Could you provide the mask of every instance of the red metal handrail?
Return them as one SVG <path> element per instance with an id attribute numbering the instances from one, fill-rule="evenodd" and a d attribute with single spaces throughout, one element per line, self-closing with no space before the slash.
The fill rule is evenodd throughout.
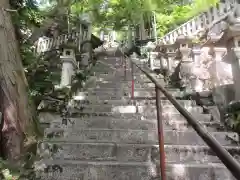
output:
<path id="1" fill-rule="evenodd" d="M 160 91 L 156 85 L 155 89 L 156 93 L 156 102 L 157 116 L 158 132 L 159 147 L 160 157 L 160 164 L 161 178 L 162 180 L 166 180 L 166 169 L 165 156 L 164 143 L 163 126 L 163 122 L 162 111 L 162 107 L 160 95 L 161 92 Z"/>
<path id="2" fill-rule="evenodd" d="M 240 180 L 240 165 L 231 155 L 226 149 L 222 147 L 220 143 L 212 137 L 208 131 L 183 107 L 181 105 L 158 81 L 157 79 L 150 74 L 150 72 L 149 68 L 143 67 L 142 67 L 132 60 L 129 61 L 138 68 L 155 84 L 156 94 L 156 108 L 157 114 L 159 143 L 160 157 L 161 178 L 162 180 L 166 180 L 166 165 L 165 160 L 164 143 L 163 128 L 162 123 L 163 125 L 162 112 L 162 108 L 161 103 L 160 92 L 165 95 L 165 96 L 174 106 L 187 121 L 192 127 L 196 132 L 203 140 L 213 151 L 216 155 L 233 175 L 236 179 Z M 131 89 L 134 91 L 134 88 Z"/>

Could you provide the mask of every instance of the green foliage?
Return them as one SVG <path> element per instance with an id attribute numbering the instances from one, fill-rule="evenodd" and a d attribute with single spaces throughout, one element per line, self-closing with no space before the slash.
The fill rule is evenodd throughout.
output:
<path id="1" fill-rule="evenodd" d="M 63 0 L 59 1 L 53 0 L 41 0 L 46 4 L 50 4 L 61 7 L 65 4 L 67 9 L 70 9 L 70 16 L 73 18 L 78 18 L 80 14 L 84 13 L 88 13 L 90 15 L 95 27 L 101 28 L 112 27 L 117 30 L 120 30 L 128 25 L 136 25 L 140 23 L 142 19 L 148 20 L 153 11 L 155 11 L 157 15 L 157 22 L 158 34 L 162 36 L 166 32 L 175 28 L 180 24 L 186 21 L 195 15 L 203 11 L 219 2 L 219 0 L 195 0 L 190 3 L 185 3 L 181 0 L 110 0 L 106 1 L 102 0 L 84 0 L 80 1 L 74 0 Z"/>
<path id="2" fill-rule="evenodd" d="M 176 28 L 180 25 L 193 17 L 198 14 L 206 10 L 211 6 L 217 5 L 215 4 L 219 2 L 219 0 L 195 0 L 191 3 L 193 4 L 187 4 L 173 5 L 164 10 L 160 13 L 157 13 L 157 23 L 158 35 L 161 36 L 162 36 L 168 32 Z"/>
<path id="3" fill-rule="evenodd" d="M 17 37 L 20 41 L 20 43 L 25 43 L 25 40 L 29 37 L 30 29 L 35 26 L 40 26 L 42 19 L 42 17 L 39 10 L 38 11 L 37 5 L 35 0 L 24 0 L 20 1 L 10 1 L 11 7 L 17 11 L 16 13 L 12 13 L 13 24 L 15 25 L 16 33 Z"/>
<path id="4" fill-rule="evenodd" d="M 37 154 L 37 142 L 33 139 L 29 140 L 27 141 L 29 142 L 25 142 L 25 146 L 27 146 L 26 151 L 19 160 L 18 163 L 14 163 L 4 160 L 0 158 L 0 179 L 7 180 L 11 180 L 32 179 L 36 180 L 38 179 L 35 172 L 34 162 L 40 159 L 40 158 Z"/>

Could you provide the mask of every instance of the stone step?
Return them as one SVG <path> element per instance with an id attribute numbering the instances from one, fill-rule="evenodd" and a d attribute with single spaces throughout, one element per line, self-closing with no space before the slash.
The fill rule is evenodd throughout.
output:
<path id="1" fill-rule="evenodd" d="M 146 162 L 151 161 L 156 162 L 160 160 L 159 151 L 159 145 L 130 144 L 104 143 L 73 143 L 47 142 L 43 142 L 39 147 L 38 151 L 40 156 L 47 160 L 50 156 L 54 159 L 70 160 L 93 161 L 109 161 L 132 162 Z M 186 146 L 172 145 L 165 145 L 164 150 L 165 148 L 166 162 L 169 163 L 221 163 L 220 159 L 216 156 L 214 152 L 207 146 L 196 146 L 190 145 Z M 225 146 L 224 148 L 228 150 L 233 156 L 239 159 L 240 151 L 240 147 L 234 146 Z"/>
<path id="2" fill-rule="evenodd" d="M 91 71 L 91 74 L 95 76 L 96 77 L 105 79 L 114 80 L 114 76 L 116 80 L 117 79 L 122 80 L 129 79 L 127 80 L 132 80 L 132 73 L 127 71 L 125 75 L 125 70 L 123 68 L 119 68 L 115 69 L 113 68 L 109 71 L 105 69 L 107 68 L 96 71 Z M 139 80 L 144 79 L 142 80 L 147 80 L 150 78 L 148 78 L 141 72 L 134 72 L 134 78 L 135 80 Z M 163 80 L 162 76 L 152 74 L 155 78 L 159 80 Z"/>
<path id="3" fill-rule="evenodd" d="M 95 86 L 97 87 L 87 89 L 86 94 L 96 94 L 100 95 L 111 94 L 118 92 L 124 93 L 127 94 L 131 94 L 132 89 L 131 85 L 132 87 L 131 82 L 130 84 L 126 86 L 124 85 L 123 84 L 122 89 L 117 88 L 105 87 Z M 139 96 L 143 95 L 143 98 L 145 95 L 150 96 L 154 96 L 155 98 L 155 89 L 154 87 L 142 88 L 140 87 L 136 88 L 135 86 L 134 91 L 135 96 Z M 182 97 L 183 95 L 184 97 L 185 93 L 180 91 L 179 89 L 172 88 L 168 88 L 168 92 L 173 95 Z M 164 96 L 162 93 L 161 96 Z"/>
<path id="4" fill-rule="evenodd" d="M 152 113 L 151 114 L 145 113 L 124 113 L 122 114 L 118 113 L 100 112 L 96 112 L 92 113 L 88 112 L 72 111 L 74 112 L 71 112 L 71 117 L 100 117 L 98 116 L 105 117 L 109 117 L 116 118 L 142 120 L 146 119 L 149 120 L 156 119 L 156 114 Z M 169 120 L 169 122 L 177 120 L 182 121 L 186 121 L 186 120 L 180 113 L 164 112 L 166 113 L 162 114 L 163 118 Z M 203 121 L 207 122 L 212 121 L 212 115 L 210 114 L 202 114 L 194 112 L 190 112 L 194 118 L 195 117 L 197 121 Z"/>
<path id="5" fill-rule="evenodd" d="M 118 69 L 120 69 L 125 70 L 125 62 L 122 61 L 114 62 L 110 60 L 111 61 L 107 60 L 109 61 L 101 60 L 103 61 L 98 61 L 95 66 L 94 68 L 96 68 L 96 72 L 98 72 L 98 70 L 100 70 L 104 68 L 105 68 L 108 69 L 106 68 L 110 69 L 114 67 L 118 67 Z M 134 67 L 134 73 L 141 73 L 143 74 L 141 70 L 138 68 Z M 126 69 L 129 72 L 131 72 L 131 65 L 127 64 L 126 65 Z"/>
<path id="6" fill-rule="evenodd" d="M 150 88 L 148 87 L 153 88 L 155 88 L 155 84 L 153 83 L 146 83 L 138 84 L 140 83 L 135 83 L 134 86 L 134 88 Z M 164 86 L 166 85 L 162 82 L 160 83 Z M 131 87 L 130 83 L 128 86 L 129 87 Z"/>
<path id="7" fill-rule="evenodd" d="M 148 106 L 155 108 L 156 102 L 156 100 L 137 100 L 136 102 L 129 100 L 121 99 L 123 100 L 107 100 L 103 101 L 103 100 L 99 102 L 99 101 L 91 101 L 85 103 L 85 104 L 80 101 L 74 101 L 76 106 L 81 106 L 87 108 L 92 108 L 90 107 L 97 108 L 97 106 L 102 106 L 108 108 L 114 107 L 118 107 L 131 106 L 150 107 Z M 182 106 L 186 108 L 192 107 L 196 107 L 197 106 L 195 101 L 189 100 L 177 100 L 178 103 Z M 161 103 L 163 107 L 170 107 L 174 108 L 174 105 L 168 100 L 161 100 Z"/>
<path id="8" fill-rule="evenodd" d="M 144 125 L 145 123 L 148 124 L 149 122 L 154 123 L 152 122 L 157 122 L 156 118 L 152 118 L 144 116 L 137 114 L 116 114 L 118 115 L 106 116 L 87 116 L 77 117 L 72 116 L 71 120 L 72 119 L 93 119 L 88 121 L 93 123 L 104 119 L 107 121 L 116 121 L 123 122 L 123 124 L 128 123 L 128 124 L 136 122 L 136 123 L 140 123 Z M 163 119 L 166 124 L 167 125 L 171 125 L 175 126 L 175 124 L 179 124 L 183 126 L 187 125 L 187 122 L 184 117 L 180 114 L 164 114 Z M 39 115 L 39 119 L 40 123 L 50 123 L 55 121 L 58 122 L 60 118 L 60 115 L 46 112 L 41 112 Z M 212 120 L 212 116 L 209 114 L 199 114 L 193 113 L 193 115 L 198 121 L 199 122 L 205 124 L 211 124 L 209 125 L 210 127 L 212 123 L 216 123 Z"/>
<path id="9" fill-rule="evenodd" d="M 121 92 L 131 92 L 131 85 L 132 87 L 131 83 L 128 85 L 122 85 L 122 89 L 117 88 L 113 88 L 101 87 L 97 86 L 93 88 L 89 88 L 88 87 L 87 92 L 94 92 L 105 93 L 103 92 L 111 93 L 120 91 Z M 134 88 L 134 91 L 137 92 L 141 92 L 154 93 L 155 95 L 155 88 L 153 87 L 149 87 L 147 88 Z M 184 92 L 182 92 L 178 89 L 168 89 L 168 92 L 172 94 L 173 93 L 180 93 L 184 94 Z"/>
<path id="10" fill-rule="evenodd" d="M 119 64 L 115 65 L 117 64 L 110 64 L 104 63 L 106 64 L 98 64 L 91 69 L 91 72 L 93 72 L 97 74 L 111 74 L 111 72 L 122 71 L 124 71 L 124 68 Z"/>
<path id="11" fill-rule="evenodd" d="M 88 98 L 85 99 L 89 99 L 108 100 L 114 99 L 116 100 L 129 99 L 131 96 L 131 91 L 123 93 L 119 92 L 115 93 L 110 92 L 98 91 L 99 92 L 89 93 Z M 139 91 L 134 91 L 134 99 L 137 100 L 142 100 L 146 99 L 147 100 L 151 100 L 156 99 L 155 93 L 143 92 L 144 91 L 138 92 Z M 170 93 L 177 98 L 179 98 L 178 99 L 183 97 L 183 94 L 178 92 L 172 92 L 174 93 Z M 164 99 L 166 99 L 165 95 L 164 94 L 160 94 L 160 97 Z M 120 88 L 120 84 L 119 87 L 117 88 Z"/>
<path id="12" fill-rule="evenodd" d="M 97 162 L 77 161 L 55 160 L 53 161 L 49 160 L 45 160 L 38 164 L 39 167 L 45 167 L 45 171 L 39 171 L 40 179 L 43 180 L 153 180 L 151 179 L 157 175 L 149 171 L 151 168 L 151 163 L 128 163 L 130 162 L 125 163 L 111 162 L 112 161 L 102 162 Z M 154 172 L 156 169 L 154 166 Z M 47 171 L 46 169 L 48 169 L 48 173 Z"/>
<path id="13" fill-rule="evenodd" d="M 101 60 L 97 61 L 97 62 L 95 66 L 97 68 L 102 68 L 107 67 L 105 68 L 109 67 L 116 66 L 121 66 L 123 63 L 121 61 L 109 60 Z"/>
<path id="14" fill-rule="evenodd" d="M 118 143 L 151 144 L 156 144 L 158 141 L 158 135 L 156 130 L 143 130 L 111 129 L 103 129 L 99 128 L 93 129 L 94 128 L 88 129 L 84 129 L 62 128 L 46 128 L 45 131 L 45 137 L 52 141 L 67 142 L 107 142 Z M 199 135 L 194 131 L 189 130 L 187 131 L 182 131 L 164 130 L 164 143 L 170 145 L 205 145 L 205 143 Z M 231 145 L 237 142 L 239 142 L 237 134 L 232 132 L 209 132 L 221 145 L 226 146 Z"/>
<path id="15" fill-rule="evenodd" d="M 126 98 L 124 99 L 131 97 L 132 93 L 130 89 L 127 91 L 128 90 L 122 91 L 111 91 L 113 92 L 105 91 L 98 91 L 88 92 L 87 91 L 86 96 L 90 96 L 89 99 L 94 99 L 93 96 L 99 99 L 107 99 L 105 100 L 112 99 L 116 99 L 120 100 Z M 154 93 L 148 92 L 138 91 L 134 91 L 134 98 L 137 100 L 142 100 L 146 99 L 147 100 L 151 100 L 156 99 L 155 91 Z M 171 93 L 171 94 L 179 99 L 183 97 L 182 93 L 174 92 Z M 164 94 L 160 94 L 160 97 L 164 99 L 166 99 L 165 95 Z"/>
<path id="16" fill-rule="evenodd" d="M 76 107 L 76 110 L 73 110 L 77 113 L 78 112 L 107 112 L 116 113 L 120 112 L 127 113 L 147 113 L 150 111 L 156 111 L 156 104 L 155 100 L 148 101 L 144 100 L 140 100 L 134 103 L 130 101 L 118 100 L 102 100 L 98 101 L 98 99 L 92 100 L 94 99 L 90 100 L 84 103 L 77 101 L 74 102 L 74 107 Z M 202 107 L 195 105 L 197 104 L 193 101 L 187 100 L 178 100 L 179 104 L 191 112 L 193 112 L 202 113 L 203 111 Z M 165 100 L 161 101 L 164 113 L 179 113 L 174 106 L 169 101 Z M 168 112 L 165 111 L 170 111 Z"/>
<path id="17" fill-rule="evenodd" d="M 132 79 L 129 79 L 125 80 L 121 77 L 117 78 L 118 77 L 115 77 L 111 79 L 110 78 L 102 79 L 100 78 L 96 79 L 96 85 L 100 86 L 100 87 L 104 85 L 106 85 L 106 87 L 112 87 L 110 86 L 114 87 L 120 83 L 121 84 L 126 84 L 124 85 L 130 84 L 132 83 Z M 134 80 L 134 85 L 138 85 L 138 84 L 142 86 L 145 84 L 148 84 L 146 85 L 153 84 L 154 84 L 151 80 L 147 79 L 140 79 L 138 80 Z M 159 82 L 163 85 L 165 85 L 164 80 L 159 79 Z M 152 85 L 150 85 L 150 86 L 154 86 Z"/>
<path id="18" fill-rule="evenodd" d="M 120 89 L 115 88 L 110 88 L 112 87 L 108 88 L 92 87 L 93 88 L 88 88 L 87 91 L 106 91 L 113 92 Z M 144 91 L 151 92 L 155 92 L 155 87 L 149 87 L 145 88 L 136 88 L 133 90 L 138 91 Z M 168 91 L 169 92 L 181 92 L 180 89 L 176 88 L 172 88 L 168 87 L 166 88 Z M 131 89 L 131 81 L 127 86 L 123 86 L 123 90 L 129 90 L 130 87 Z M 183 91 L 182 93 L 184 93 Z"/>
<path id="19" fill-rule="evenodd" d="M 133 73 L 133 76 L 137 79 L 148 79 L 148 78 L 145 74 L 141 73 Z M 104 78 L 110 78 L 108 77 L 113 78 L 114 76 L 114 74 L 99 74 L 95 77 L 106 79 Z M 163 79 L 165 78 L 161 75 L 158 75 L 154 73 L 150 73 L 151 76 L 153 76 L 158 79 Z M 132 73 L 128 71 L 126 73 L 126 77 L 128 78 L 132 78 Z M 125 75 L 124 73 L 124 69 L 122 74 L 122 72 L 118 74 L 121 76 L 121 75 Z"/>
<path id="20" fill-rule="evenodd" d="M 156 113 L 156 106 L 148 105 L 144 105 L 146 106 L 137 106 L 137 111 L 138 113 L 147 114 Z M 170 105 L 168 105 L 164 106 L 166 105 L 162 106 L 162 114 L 178 114 L 179 112 L 174 106 Z M 203 108 L 200 106 L 184 106 L 184 107 L 188 112 L 193 113 L 203 113 Z M 117 113 L 119 110 L 120 112 L 123 110 L 116 108 Z"/>
<path id="21" fill-rule="evenodd" d="M 134 91 L 134 97 L 138 98 L 139 97 L 144 97 L 142 98 L 147 97 L 156 97 L 156 95 L 155 91 L 151 92 L 141 91 Z M 184 93 L 182 92 L 172 91 L 168 91 L 172 96 L 180 98 L 183 97 Z M 165 95 L 161 93 L 160 94 L 161 97 L 165 97 Z M 127 91 L 126 93 L 131 94 L 131 91 Z"/>
<path id="22" fill-rule="evenodd" d="M 90 101 L 91 100 L 87 101 L 87 99 L 85 104 L 88 104 L 99 105 L 106 104 L 115 106 L 132 105 L 139 105 L 137 106 L 146 105 L 154 105 L 156 104 L 156 100 L 152 100 L 140 99 L 135 101 L 127 99 L 115 100 L 105 100 L 93 101 L 93 99 Z M 196 106 L 196 102 L 191 100 L 176 100 L 183 106 Z M 160 101 L 162 105 L 166 105 L 173 106 L 171 102 L 168 100 L 164 100 L 164 99 Z M 76 99 L 74 102 L 77 104 L 79 103 L 84 104 L 84 103 L 79 100 Z"/>
<path id="23" fill-rule="evenodd" d="M 107 81 L 104 83 L 100 81 L 96 81 L 95 83 L 95 87 L 98 88 L 104 89 L 105 88 L 114 88 L 119 87 L 120 84 L 122 84 L 127 87 L 131 87 L 131 80 L 127 81 L 121 80 L 123 81 L 119 80 L 116 80 L 115 83 L 108 81 Z M 134 87 L 137 88 L 155 88 L 155 84 L 151 82 L 148 81 L 144 83 L 141 82 L 140 84 L 138 83 L 134 83 Z M 166 84 L 163 82 L 160 83 L 164 86 Z M 117 82 L 119 83 L 116 83 Z"/>
<path id="24" fill-rule="evenodd" d="M 114 73 L 113 75 L 115 75 L 115 77 L 111 78 L 96 78 L 96 83 L 100 85 L 103 84 L 115 85 L 121 83 L 126 83 L 124 84 L 131 83 L 132 83 L 132 79 L 129 79 L 125 80 L 123 76 L 124 75 L 118 76 L 117 77 Z M 152 80 L 141 78 L 134 80 L 134 84 L 142 84 L 140 85 L 149 84 L 153 84 Z M 158 80 L 161 84 L 165 85 L 164 80 L 162 79 L 158 79 Z"/>
<path id="25" fill-rule="evenodd" d="M 75 129 L 84 128 L 95 128 L 120 129 L 125 129 L 146 130 L 156 130 L 157 128 L 157 120 L 138 120 L 120 119 L 108 117 L 87 117 L 83 118 L 69 118 L 71 123 L 68 126 Z M 165 118 L 164 121 L 163 125 L 165 130 L 177 130 L 182 131 L 186 130 L 190 130 L 193 128 L 185 121 L 174 120 L 169 121 Z M 201 123 L 208 131 L 213 132 L 223 130 L 225 130 L 224 126 L 220 124 L 217 122 L 201 122 Z M 51 123 L 50 127 L 54 127 L 53 128 L 62 126 L 62 119 L 59 115 L 55 115 L 52 120 Z M 49 120 L 45 121 L 45 124 L 46 123 L 50 124 Z M 44 123 L 44 122 L 43 120 L 42 123 Z"/>
<path id="26" fill-rule="evenodd" d="M 134 83 L 138 84 L 139 83 L 151 83 L 152 81 L 147 77 L 140 74 L 133 75 L 135 76 L 133 78 L 132 75 L 126 75 L 125 77 L 124 73 L 120 72 L 122 73 L 117 75 L 115 74 L 111 74 L 113 75 L 107 74 L 103 74 L 97 75 L 97 82 L 100 81 L 98 82 L 106 81 L 113 82 L 111 81 L 116 82 L 116 80 L 123 81 L 130 81 L 134 80 Z M 164 79 L 162 78 L 157 77 L 159 76 L 154 76 L 158 81 L 164 83 Z"/>
<path id="27" fill-rule="evenodd" d="M 43 167 L 46 166 L 50 172 L 49 173 L 41 172 L 41 180 L 101 180 L 147 180 L 160 179 L 158 170 L 160 169 L 159 164 L 155 164 L 150 162 L 142 163 L 144 162 L 126 162 L 104 161 L 97 161 L 93 162 L 85 161 L 58 160 L 57 160 L 45 160 L 38 164 Z M 209 180 L 235 180 L 230 173 L 223 164 L 218 163 L 204 164 L 192 163 L 186 164 L 182 164 L 170 163 L 166 165 L 166 169 L 167 179 L 173 179 L 196 180 L 200 179 Z M 52 168 L 55 172 L 51 172 Z"/>
<path id="28" fill-rule="evenodd" d="M 92 105 L 82 105 L 78 107 L 71 109 L 71 112 L 76 114 L 78 113 L 82 114 L 80 113 L 93 113 L 120 114 L 124 113 L 125 114 L 133 113 L 137 113 L 141 114 L 145 116 L 150 115 L 156 115 L 156 106 L 152 105 L 135 106 L 131 105 L 118 106 L 106 105 L 107 104 L 101 105 L 96 105 L 90 104 Z M 173 106 L 169 105 L 164 105 L 163 107 L 162 105 L 162 110 L 163 114 L 177 114 L 179 113 L 177 109 Z M 185 108 L 188 112 L 193 113 L 203 113 L 203 108 L 199 106 L 186 106 Z"/>

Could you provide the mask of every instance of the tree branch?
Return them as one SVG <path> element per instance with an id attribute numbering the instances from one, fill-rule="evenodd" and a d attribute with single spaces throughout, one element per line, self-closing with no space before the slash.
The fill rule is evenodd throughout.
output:
<path id="1" fill-rule="evenodd" d="M 30 38 L 29 39 L 30 42 L 33 43 L 37 41 L 39 37 L 43 36 L 46 31 L 52 26 L 55 21 L 55 17 L 60 17 L 66 14 L 67 10 L 66 8 L 72 3 L 72 0 L 61 1 L 55 8 L 52 9 L 50 13 L 46 15 L 47 17 L 42 23 L 42 27 L 34 29 L 32 34 Z"/>

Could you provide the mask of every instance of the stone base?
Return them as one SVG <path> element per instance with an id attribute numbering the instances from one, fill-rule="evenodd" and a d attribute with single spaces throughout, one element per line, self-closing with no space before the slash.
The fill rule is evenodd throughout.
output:
<path id="1" fill-rule="evenodd" d="M 73 163 L 69 161 L 56 160 L 50 163 L 51 164 L 59 164 L 62 168 L 62 172 L 57 171 L 52 173 L 42 173 L 42 180 L 147 180 L 162 179 L 158 176 L 159 172 L 158 169 L 160 169 L 159 164 L 154 164 L 149 162 L 145 163 L 125 163 L 108 161 L 98 162 L 94 162 L 76 161 Z M 167 179 L 176 180 L 182 179 L 187 180 L 193 180 L 197 179 L 202 180 L 210 180 L 214 179 L 223 180 L 235 180 L 225 166 L 221 164 L 216 163 L 206 164 L 201 164 L 193 163 L 184 164 L 168 163 L 166 169 Z M 48 162 L 44 164 L 49 164 Z"/>

